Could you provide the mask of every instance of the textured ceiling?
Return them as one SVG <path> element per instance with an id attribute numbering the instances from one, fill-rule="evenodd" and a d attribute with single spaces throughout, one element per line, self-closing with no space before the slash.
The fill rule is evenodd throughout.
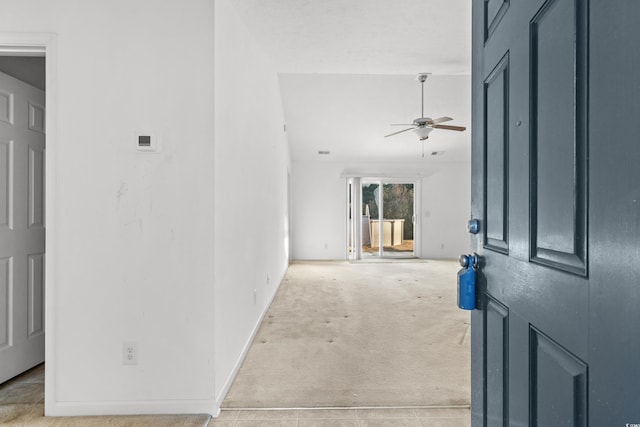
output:
<path id="1" fill-rule="evenodd" d="M 420 84 L 413 76 L 377 75 L 281 74 L 280 81 L 288 134 L 291 145 L 292 158 L 298 160 L 311 160 L 316 159 L 340 161 L 391 162 L 422 161 L 423 144 L 412 131 L 387 138 L 383 136 L 407 127 L 391 127 L 390 123 L 410 123 L 420 116 Z M 425 84 L 425 116 L 432 117 L 451 116 L 455 120 L 446 124 L 470 126 L 470 76 L 432 76 Z M 436 129 L 424 143 L 426 161 L 468 161 L 470 157 L 470 131 L 459 132 Z M 330 157 L 318 156 L 318 150 L 331 151 Z M 445 152 L 436 158 L 429 157 L 432 151 Z"/>
<path id="2" fill-rule="evenodd" d="M 431 72 L 435 74 L 470 74 L 471 30 L 471 0 L 233 0 L 232 3 L 244 21 L 274 58 L 278 71 L 292 73 L 416 74 L 420 72 Z"/>
<path id="3" fill-rule="evenodd" d="M 390 128 L 389 123 L 410 123 L 420 115 L 420 84 L 414 80 L 416 73 L 429 72 L 435 74 L 426 83 L 425 115 L 432 117 L 447 115 L 457 119 L 450 124 L 470 126 L 471 1 L 467 0 L 231 0 L 230 2 L 255 38 L 270 55 L 280 76 L 282 95 L 293 160 L 310 159 L 320 150 L 331 150 L 331 156 L 322 160 L 403 162 L 421 159 L 422 145 L 412 131 L 390 139 L 382 136 L 400 128 Z M 427 161 L 469 161 L 470 130 L 462 133 L 435 130 L 425 144 L 427 152 L 437 150 L 446 151 L 445 156 L 431 157 Z"/>

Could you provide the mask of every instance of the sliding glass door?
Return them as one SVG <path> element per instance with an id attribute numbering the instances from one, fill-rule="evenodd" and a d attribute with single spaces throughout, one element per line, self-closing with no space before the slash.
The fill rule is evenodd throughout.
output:
<path id="1" fill-rule="evenodd" d="M 404 182 L 388 182 L 380 180 L 363 180 L 361 186 L 361 253 L 363 258 L 378 257 L 412 257 L 416 254 L 414 250 L 415 238 L 414 216 L 415 198 L 415 184 Z"/>

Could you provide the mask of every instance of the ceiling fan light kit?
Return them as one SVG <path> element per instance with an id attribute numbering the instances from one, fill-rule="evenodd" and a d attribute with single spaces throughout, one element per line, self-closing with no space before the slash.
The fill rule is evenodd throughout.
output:
<path id="1" fill-rule="evenodd" d="M 417 134 L 421 141 L 426 140 L 433 129 L 429 127 L 417 127 L 412 130 Z"/>
<path id="2" fill-rule="evenodd" d="M 434 119 L 424 116 L 424 84 L 431 73 L 419 73 L 416 78 L 421 84 L 422 88 L 421 117 L 414 120 L 412 124 L 401 124 L 398 126 L 412 126 L 408 128 L 384 136 L 389 137 L 412 130 L 416 133 L 421 141 L 428 139 L 430 133 L 435 129 L 440 129 L 458 131 L 465 131 L 467 127 L 446 125 L 441 125 L 438 123 L 454 120 L 450 117 L 442 117 Z"/>

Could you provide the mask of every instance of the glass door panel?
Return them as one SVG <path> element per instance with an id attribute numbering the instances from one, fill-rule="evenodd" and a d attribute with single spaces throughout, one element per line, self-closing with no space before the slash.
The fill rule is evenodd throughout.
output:
<path id="1" fill-rule="evenodd" d="M 414 255 L 414 184 L 410 183 L 385 183 L 383 186 L 383 203 L 382 203 L 384 214 L 382 220 L 381 234 L 382 240 L 382 255 L 386 257 L 410 257 Z"/>
<path id="2" fill-rule="evenodd" d="M 380 183 L 374 182 L 362 182 L 362 217 L 361 221 L 362 231 L 362 257 L 380 256 L 381 252 L 379 242 L 379 230 L 380 196 L 379 191 L 380 187 Z"/>

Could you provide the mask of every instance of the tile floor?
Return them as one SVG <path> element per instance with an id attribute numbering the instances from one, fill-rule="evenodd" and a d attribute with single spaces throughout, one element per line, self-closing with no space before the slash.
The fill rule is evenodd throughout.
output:
<path id="1" fill-rule="evenodd" d="M 470 427 L 470 410 L 466 408 L 386 408 L 384 409 L 313 409 L 291 410 L 223 410 L 218 418 L 211 421 L 209 425 L 217 427 Z"/>
<path id="2" fill-rule="evenodd" d="M 0 405 L 17 404 L 25 404 L 23 403 L 38 404 L 44 402 L 44 364 L 41 364 L 15 378 L 4 383 L 0 384 Z"/>

